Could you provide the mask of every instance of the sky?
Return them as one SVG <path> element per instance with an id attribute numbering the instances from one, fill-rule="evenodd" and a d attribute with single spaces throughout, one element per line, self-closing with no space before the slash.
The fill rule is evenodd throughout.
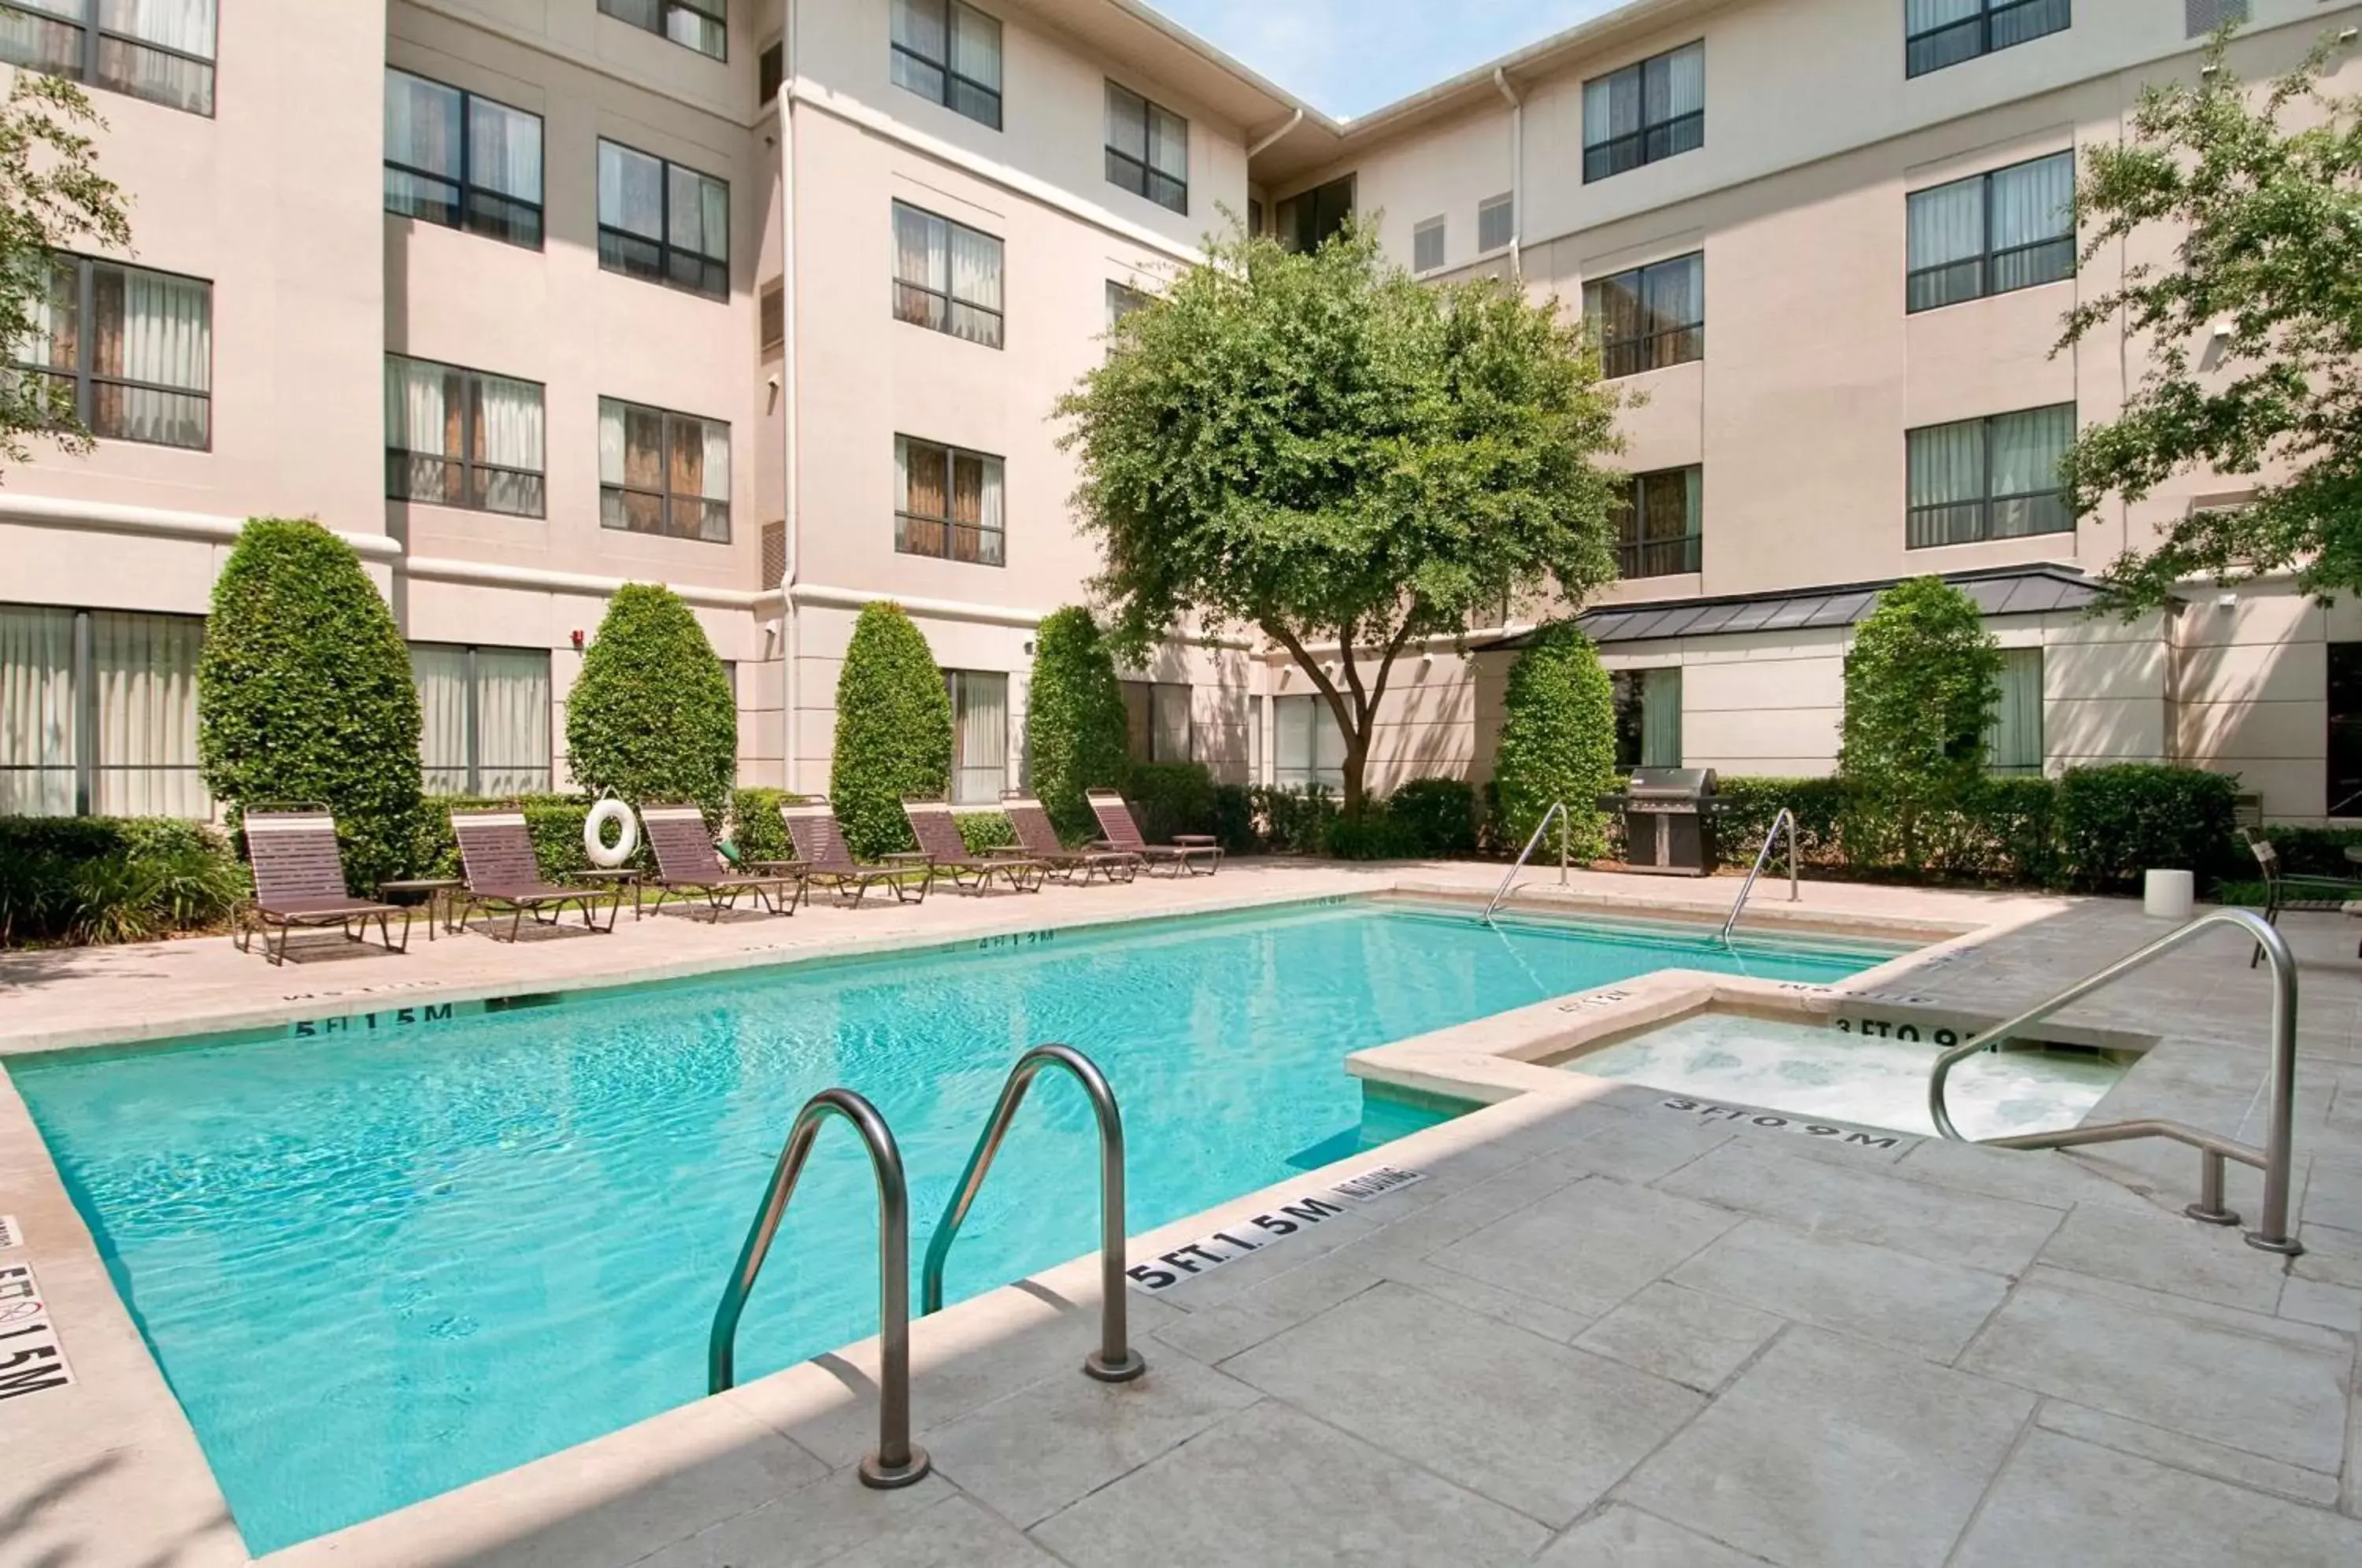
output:
<path id="1" fill-rule="evenodd" d="M 1335 116 L 1359 116 L 1617 6 L 1624 0 L 1147 0 L 1157 9 L 1286 89 Z"/>

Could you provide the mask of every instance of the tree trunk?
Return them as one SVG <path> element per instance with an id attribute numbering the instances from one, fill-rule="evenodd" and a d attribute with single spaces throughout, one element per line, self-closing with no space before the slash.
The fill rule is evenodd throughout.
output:
<path id="1" fill-rule="evenodd" d="M 1348 734 L 1346 741 L 1346 751 L 1341 764 L 1342 785 L 1342 812 L 1348 818 L 1361 815 L 1366 799 L 1365 774 L 1369 749 L 1367 737 L 1364 734 L 1360 735 Z M 1366 729 L 1366 718 L 1362 728 Z"/>

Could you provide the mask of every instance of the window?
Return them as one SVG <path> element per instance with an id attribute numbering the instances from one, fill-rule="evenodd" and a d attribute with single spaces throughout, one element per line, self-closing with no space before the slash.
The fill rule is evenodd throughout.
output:
<path id="1" fill-rule="evenodd" d="M 1616 768 L 1625 774 L 1637 767 L 1677 767 L 1682 766 L 1682 669 L 1676 667 L 1613 672 L 1611 677 L 1616 735 Z"/>
<path id="2" fill-rule="evenodd" d="M 1906 432 L 1908 480 L 1907 547 L 1916 548 L 2074 531 L 2074 522 L 2060 491 L 2058 466 L 2075 432 L 2075 404 L 2068 403 L 1915 429 Z"/>
<path id="3" fill-rule="evenodd" d="M 215 108 L 215 0 L 18 0 L 0 6 L 0 61 L 209 116 Z"/>
<path id="4" fill-rule="evenodd" d="M 1702 532 L 1702 467 L 1694 466 L 1635 475 L 1628 497 L 1617 511 L 1618 575 L 1630 580 L 1701 570 Z"/>
<path id="5" fill-rule="evenodd" d="M 997 805 L 1010 786 L 1009 677 L 1004 673 L 953 669 L 944 672 L 954 709 L 954 743 L 952 801 L 955 805 Z"/>
<path id="6" fill-rule="evenodd" d="M 196 673 L 204 624 L 199 617 L 0 604 L 0 815 L 161 815 L 205 819 L 213 811 L 197 764 Z"/>
<path id="7" fill-rule="evenodd" d="M 422 712 L 421 754 L 425 793 L 498 798 L 548 792 L 552 788 L 552 716 L 550 656 L 546 650 L 414 643 L 410 646 L 412 669 Z"/>
<path id="8" fill-rule="evenodd" d="M 599 0 L 599 9 L 610 17 L 658 35 L 716 60 L 727 59 L 726 0 Z"/>
<path id="9" fill-rule="evenodd" d="M 1249 695 L 1248 701 L 1247 732 L 1247 765 L 1246 782 L 1250 785 L 1262 785 L 1269 782 L 1264 771 L 1264 717 L 1265 699 L 1260 695 Z"/>
<path id="10" fill-rule="evenodd" d="M 600 400 L 601 522 L 604 527 L 727 544 L 731 537 L 730 432 L 727 424 L 603 398 Z"/>
<path id="11" fill-rule="evenodd" d="M 1440 216 L 1423 221 L 1413 229 L 1413 271 L 1423 272 L 1440 269 L 1444 265 L 1446 242 L 1446 220 Z"/>
<path id="12" fill-rule="evenodd" d="M 1316 694 L 1275 698 L 1274 702 L 1274 783 L 1281 788 L 1319 786 L 1336 791 L 1342 790 L 1345 741 L 1324 698 Z"/>
<path id="13" fill-rule="evenodd" d="M 999 567 L 1004 564 L 1003 502 L 1003 461 L 1000 458 L 898 435 L 895 447 L 898 499 L 895 544 L 898 552 Z"/>
<path id="14" fill-rule="evenodd" d="M 2362 815 L 2362 642 L 2329 642 L 2327 646 L 2327 797 L 2326 815 L 2334 818 Z M 6 647 L 0 647 L 0 671 L 6 670 Z M 0 684 L 0 695 L 6 695 L 6 684 Z"/>
<path id="15" fill-rule="evenodd" d="M 894 83 L 996 130 L 1002 127 L 1001 28 L 999 21 L 957 0 L 892 0 L 890 75 Z"/>
<path id="16" fill-rule="evenodd" d="M 1185 763 L 1193 760 L 1192 688 L 1185 683 L 1125 680 L 1120 685 L 1126 710 L 1128 751 L 1134 763 Z"/>
<path id="17" fill-rule="evenodd" d="M 1109 280 L 1106 285 L 1107 326 L 1111 330 L 1122 318 L 1151 304 L 1151 296 L 1143 292 Z"/>
<path id="18" fill-rule="evenodd" d="M 542 384 L 389 353 L 385 363 L 387 491 L 389 498 L 538 518 L 545 515 L 544 390 Z"/>
<path id="19" fill-rule="evenodd" d="M 602 138 L 598 144 L 599 259 L 603 270 L 670 285 L 718 300 L 728 294 L 729 197 L 727 182 Z"/>
<path id="20" fill-rule="evenodd" d="M 17 365 L 46 381 L 52 408 L 72 408 L 90 433 L 99 437 L 206 450 L 210 442 L 210 284 L 204 282 L 91 259 L 61 255 L 51 258 L 48 292 L 28 301 L 31 332 L 19 347 Z"/>
<path id="21" fill-rule="evenodd" d="M 1480 254 L 1507 248 L 1515 236 L 1515 213 L 1513 194 L 1502 193 L 1481 203 L 1477 211 L 1477 247 Z"/>
<path id="22" fill-rule="evenodd" d="M 784 41 L 773 41 L 758 53 L 758 112 L 764 107 L 773 105 L 785 83 Z"/>
<path id="23" fill-rule="evenodd" d="M 1908 264 L 1905 309 L 1915 312 L 2073 277 L 2077 260 L 2073 218 L 2074 154 L 2069 150 L 1910 193 L 1907 199 Z"/>
<path id="24" fill-rule="evenodd" d="M 898 201 L 892 204 L 895 241 L 894 318 L 996 348 L 1003 345 L 1002 240 Z"/>
<path id="25" fill-rule="evenodd" d="M 1584 180 L 1589 183 L 1704 145 L 1704 42 L 1700 40 L 1586 82 L 1584 87 Z"/>
<path id="26" fill-rule="evenodd" d="M 1349 174 L 1281 201 L 1275 209 L 1276 237 L 1282 245 L 1295 251 L 1312 251 L 1342 226 L 1354 212 L 1355 178 Z"/>
<path id="27" fill-rule="evenodd" d="M 2185 0 L 2185 21 L 2186 36 L 2192 38 L 2203 36 L 2224 27 L 2246 23 L 2250 17 L 2249 0 Z"/>
<path id="28" fill-rule="evenodd" d="M 2038 646 L 2001 649 L 2000 700 L 1985 738 L 1988 768 L 1994 773 L 2039 776 L 2044 772 L 2043 651 Z"/>
<path id="29" fill-rule="evenodd" d="M 1601 348 L 1603 375 L 1617 378 L 1695 360 L 1703 357 L 1704 302 L 1704 259 L 1702 251 L 1584 282 L 1584 317 Z"/>
<path id="30" fill-rule="evenodd" d="M 784 281 L 775 281 L 763 288 L 759 298 L 758 326 L 760 349 L 766 356 L 784 348 L 786 336 Z"/>
<path id="31" fill-rule="evenodd" d="M 384 198 L 386 210 L 403 216 L 482 234 L 527 248 L 539 248 L 543 238 L 543 121 L 537 116 L 391 68 L 386 81 Z"/>
<path id="32" fill-rule="evenodd" d="M 1904 0 L 1906 77 L 1915 77 L 2070 28 L 2071 0 Z"/>
<path id="33" fill-rule="evenodd" d="M 1106 85 L 1106 171 L 1108 181 L 1179 214 L 1187 214 L 1187 121 L 1110 81 Z"/>

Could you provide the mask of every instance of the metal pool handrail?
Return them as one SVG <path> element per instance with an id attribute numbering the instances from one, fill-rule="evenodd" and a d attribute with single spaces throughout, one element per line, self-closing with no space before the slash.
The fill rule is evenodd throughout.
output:
<path id="1" fill-rule="evenodd" d="M 723 1392 L 734 1384 L 734 1341 L 738 1323 L 822 1121 L 833 1115 L 848 1121 L 866 1146 L 876 1176 L 879 1206 L 880 1327 L 878 1446 L 859 1462 L 861 1483 L 882 1490 L 909 1485 L 927 1475 L 932 1464 L 927 1453 L 910 1441 L 910 1358 L 907 1185 L 899 1149 L 886 1121 L 864 1097 L 840 1086 L 817 1093 L 800 1109 L 791 1126 L 757 1214 L 714 1313 L 709 1342 L 709 1395 Z"/>
<path id="2" fill-rule="evenodd" d="M 932 1236 L 922 1266 L 922 1316 L 933 1314 L 943 1308 L 944 1264 L 966 1217 L 1035 1077 L 1045 1067 L 1059 1067 L 1075 1078 L 1091 1100 L 1098 1125 L 1100 1150 L 1102 1316 L 1100 1346 L 1086 1357 L 1084 1371 L 1102 1382 L 1126 1382 L 1145 1371 L 1145 1361 L 1128 1345 L 1126 1279 L 1123 1265 L 1125 1243 L 1124 1143 L 1120 1112 L 1112 1088 L 1091 1059 L 1067 1044 L 1052 1043 L 1034 1046 L 1021 1055 L 1009 1075 L 997 1105 L 970 1157 L 957 1189 Z"/>
<path id="3" fill-rule="evenodd" d="M 1566 803 L 1560 800 L 1554 802 L 1547 811 L 1485 908 L 1481 919 L 1488 924 L 1500 904 L 1507 897 L 1518 874 L 1524 867 L 1554 816 L 1561 821 L 1560 858 L 1560 878 L 1562 885 L 1566 879 L 1568 844 L 1571 828 L 1571 820 Z"/>
<path id="4" fill-rule="evenodd" d="M 2303 1250 L 2289 1228 L 2298 991 L 2297 966 L 2280 933 L 2249 910 L 2218 909 L 2198 917 L 1992 1029 L 1940 1053 L 1932 1067 L 1928 1094 L 1930 1117 L 1944 1138 L 2007 1148 L 2052 1149 L 2155 1136 L 2183 1143 L 2202 1152 L 2201 1197 L 2183 1210 L 2189 1217 L 2215 1224 L 2235 1225 L 2241 1218 L 2224 1205 L 2224 1164 L 2227 1158 L 2263 1170 L 2265 1180 L 2261 1223 L 2244 1239 L 2260 1250 L 2292 1255 Z M 2272 977 L 2270 1114 L 2267 1146 L 2261 1150 L 2177 1121 L 2147 1119 L 1983 1140 L 1969 1140 L 1955 1127 L 1946 1106 L 1946 1083 L 1952 1066 L 1974 1052 L 1994 1048 L 2088 995 L 2189 942 L 2212 926 L 2235 925 L 2249 933 L 2269 963 Z"/>
<path id="5" fill-rule="evenodd" d="M 1798 896 L 1796 849 L 1796 825 L 1791 811 L 1783 806 L 1777 813 L 1754 862 L 1721 928 L 1720 936 L 1727 944 L 1738 920 L 1759 876 L 1768 863 L 1784 823 L 1787 836 L 1789 880 L 1790 884 L 1789 901 L 1797 901 Z"/>

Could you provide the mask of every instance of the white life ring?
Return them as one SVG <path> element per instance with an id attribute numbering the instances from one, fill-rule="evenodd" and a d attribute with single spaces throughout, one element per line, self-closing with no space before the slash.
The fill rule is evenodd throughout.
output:
<path id="1" fill-rule="evenodd" d="M 587 815 L 582 835 L 586 855 L 594 866 L 607 869 L 619 867 L 635 856 L 638 846 L 638 825 L 633 812 L 624 801 L 610 796 L 594 802 Z M 618 825 L 617 840 L 612 847 L 605 843 L 605 825 L 612 821 Z"/>

